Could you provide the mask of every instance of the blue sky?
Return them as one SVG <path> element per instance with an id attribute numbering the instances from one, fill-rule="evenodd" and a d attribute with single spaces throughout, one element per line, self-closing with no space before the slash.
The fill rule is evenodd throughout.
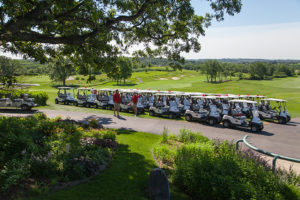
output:
<path id="1" fill-rule="evenodd" d="M 219 22 L 213 21 L 211 26 L 206 30 L 206 36 L 199 38 L 202 48 L 200 53 L 191 53 L 183 55 L 187 58 L 191 58 L 195 59 L 202 58 L 253 58 L 276 59 L 300 59 L 300 0 L 242 0 L 243 4 L 241 12 L 233 16 L 226 15 L 224 21 Z M 194 7 L 196 13 L 202 15 L 209 10 L 209 6 L 206 0 L 192 0 L 192 4 Z"/>

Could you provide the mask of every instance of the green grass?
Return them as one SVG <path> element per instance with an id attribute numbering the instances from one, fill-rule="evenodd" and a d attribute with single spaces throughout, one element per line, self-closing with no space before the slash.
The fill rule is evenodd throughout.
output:
<path id="1" fill-rule="evenodd" d="M 282 98 L 288 100 L 288 110 L 293 117 L 300 116 L 300 77 L 278 78 L 271 80 L 256 81 L 254 80 L 238 80 L 234 76 L 232 81 L 221 83 L 217 83 L 215 84 L 206 82 L 206 77 L 197 72 L 193 71 L 183 70 L 182 72 L 178 71 L 173 72 L 162 71 L 140 72 L 133 73 L 133 75 L 126 83 L 126 85 L 116 85 L 116 82 L 110 80 L 104 75 L 97 75 L 96 80 L 90 84 L 86 84 L 86 80 L 71 80 L 67 81 L 67 85 L 85 86 L 99 89 L 102 88 L 136 88 L 143 89 L 166 90 L 190 92 L 222 93 L 241 94 L 263 94 L 269 97 L 276 98 Z M 49 94 L 48 106 L 43 107 L 47 109 L 60 109 L 76 111 L 87 111 L 97 113 L 104 113 L 111 114 L 111 111 L 80 108 L 76 108 L 68 106 L 56 105 L 53 103 L 57 93 L 57 83 L 52 83 L 48 76 L 40 76 L 36 77 L 30 76 L 24 76 L 19 79 L 19 82 L 28 83 L 37 83 L 41 85 L 38 87 L 33 87 L 29 90 L 44 91 Z M 84 78 L 83 76 L 79 76 L 77 77 Z"/>
<path id="2" fill-rule="evenodd" d="M 93 199 L 110 200 L 115 199 L 122 200 L 147 199 L 147 185 L 149 178 L 150 171 L 157 166 L 152 155 L 152 147 L 158 143 L 161 139 L 161 136 L 147 133 L 136 132 L 124 130 L 117 130 L 118 133 L 117 138 L 118 144 L 118 149 L 107 169 L 105 169 L 102 173 L 85 184 L 79 185 L 55 192 L 43 193 L 37 196 L 26 198 L 32 200 L 53 200 L 63 199 L 65 200 L 88 199 Z M 177 190 L 172 187 L 172 199 L 189 199 Z"/>

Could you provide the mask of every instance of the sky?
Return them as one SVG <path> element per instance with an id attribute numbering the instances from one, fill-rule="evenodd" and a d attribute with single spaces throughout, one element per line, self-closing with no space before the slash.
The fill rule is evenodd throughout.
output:
<path id="1" fill-rule="evenodd" d="M 296 59 L 300 60 L 300 0 L 242 0 L 243 5 L 240 13 L 233 16 L 226 15 L 224 21 L 219 22 L 213 21 L 211 26 L 206 31 L 206 35 L 199 38 L 201 45 L 201 51 L 197 53 L 193 52 L 186 54 L 181 54 L 187 59 L 199 59 L 238 58 L 281 59 Z M 192 0 L 192 4 L 197 15 L 203 15 L 210 10 L 207 0 Z M 12 55 L 5 54 L 7 57 Z M 22 58 L 20 56 L 16 58 Z"/>
<path id="2" fill-rule="evenodd" d="M 300 0 L 242 0 L 243 5 L 240 13 L 236 14 L 233 16 L 226 15 L 224 21 L 219 22 L 213 21 L 211 26 L 206 30 L 206 36 L 198 38 L 201 44 L 201 51 L 197 53 L 184 54 L 184 58 L 191 59 L 218 58 L 250 58 L 273 59 L 300 59 Z M 206 0 L 192 0 L 192 4 L 197 14 L 202 15 L 209 10 L 209 6 Z"/>

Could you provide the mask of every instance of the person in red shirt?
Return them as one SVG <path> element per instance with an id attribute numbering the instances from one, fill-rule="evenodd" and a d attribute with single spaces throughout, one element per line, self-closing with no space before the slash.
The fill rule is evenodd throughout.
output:
<path id="1" fill-rule="evenodd" d="M 117 111 L 117 115 L 119 118 L 119 114 L 121 99 L 118 89 L 114 92 L 113 96 L 114 108 L 114 116 L 116 116 L 115 112 Z"/>
<path id="2" fill-rule="evenodd" d="M 137 104 L 139 96 L 134 92 L 131 100 L 132 101 L 132 105 L 133 111 L 136 117 L 137 115 Z"/>

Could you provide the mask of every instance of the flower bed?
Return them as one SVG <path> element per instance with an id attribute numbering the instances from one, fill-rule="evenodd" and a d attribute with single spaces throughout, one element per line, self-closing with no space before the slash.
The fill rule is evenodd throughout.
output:
<path id="1" fill-rule="evenodd" d="M 84 128 L 79 125 L 66 120 L 56 119 L 48 119 L 44 114 L 39 114 L 26 118 L 0 117 L 0 189 L 3 197 L 2 199 L 10 194 L 13 189 L 25 187 L 30 179 L 36 187 L 43 185 L 50 188 L 59 184 L 85 179 L 96 174 L 110 161 L 114 151 L 117 147 L 115 132 L 107 129 L 94 129 L 85 126 Z"/>

